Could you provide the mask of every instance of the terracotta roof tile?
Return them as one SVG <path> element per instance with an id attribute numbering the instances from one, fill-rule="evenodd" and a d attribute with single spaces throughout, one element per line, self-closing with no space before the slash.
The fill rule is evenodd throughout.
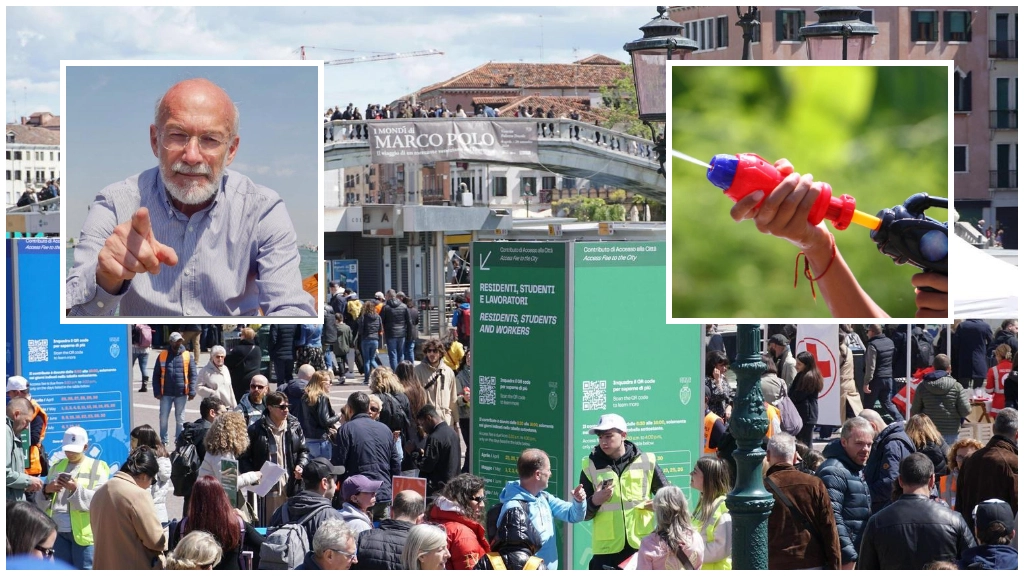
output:
<path id="1" fill-rule="evenodd" d="M 616 66 L 624 64 L 622 62 L 617 60 L 600 54 L 594 54 L 583 59 L 576 61 L 575 64 L 607 65 L 612 65 Z"/>
<path id="2" fill-rule="evenodd" d="M 19 144 L 56 145 L 60 145 L 60 132 L 56 130 L 18 124 L 7 124 L 6 134 L 14 133 L 14 143 Z"/>
<path id="3" fill-rule="evenodd" d="M 589 58 L 603 63 L 582 64 L 578 63 L 567 64 L 505 63 L 489 62 L 445 81 L 421 89 L 417 94 L 422 95 L 439 89 L 503 89 L 576 88 L 594 88 L 611 85 L 617 80 L 626 76 L 619 63 L 605 56 L 600 61 L 596 55 Z M 609 60 L 619 65 L 614 66 L 603 60 Z"/>

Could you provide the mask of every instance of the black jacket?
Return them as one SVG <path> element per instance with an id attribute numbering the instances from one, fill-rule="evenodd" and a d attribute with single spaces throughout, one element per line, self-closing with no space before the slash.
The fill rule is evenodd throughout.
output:
<path id="1" fill-rule="evenodd" d="M 952 356 L 951 361 L 954 372 L 954 377 L 961 379 L 969 378 L 978 379 L 985 378 L 988 370 L 987 355 L 987 349 L 993 338 L 992 330 L 985 321 L 978 319 L 969 319 L 963 321 L 957 328 L 952 337 Z"/>
<path id="2" fill-rule="evenodd" d="M 320 566 L 316 564 L 314 554 L 311 550 L 305 554 L 303 563 L 296 567 L 295 570 L 323 570 Z"/>
<path id="3" fill-rule="evenodd" d="M 333 312 L 327 312 L 323 315 L 324 321 L 321 336 L 321 341 L 323 346 L 333 346 L 338 340 L 338 333 L 337 322 Z"/>
<path id="4" fill-rule="evenodd" d="M 522 570 L 528 560 L 543 544 L 541 537 L 529 519 L 527 510 L 521 505 L 517 504 L 509 507 L 502 518 L 490 551 L 499 553 L 507 570 Z M 488 557 L 483 555 L 473 569 L 477 570 L 490 570 L 494 569 Z"/>
<path id="5" fill-rule="evenodd" d="M 294 360 L 294 340 L 298 325 L 292 325 L 271 325 L 269 335 L 269 355 L 272 360 Z"/>
<path id="6" fill-rule="evenodd" d="M 458 433 L 443 420 L 435 426 L 427 435 L 423 456 L 416 459 L 420 473 L 420 477 L 426 478 L 428 482 L 428 495 L 434 494 L 440 491 L 448 481 L 458 475 L 460 471 L 460 438 Z"/>
<path id="7" fill-rule="evenodd" d="M 402 570 L 401 555 L 407 539 L 409 530 L 413 527 L 413 523 L 391 519 L 385 519 L 380 522 L 380 527 L 359 533 L 357 547 L 357 562 L 349 569 L 360 570 Z"/>
<path id="8" fill-rule="evenodd" d="M 623 471 L 637 458 L 641 456 L 641 451 L 635 444 L 628 440 L 624 440 L 625 448 L 625 454 L 620 458 L 613 461 L 596 445 L 589 456 L 597 469 L 610 468 L 620 477 Z M 591 521 L 601 507 L 593 504 L 592 498 L 595 488 L 585 472 L 581 470 L 579 483 L 582 484 L 587 495 L 587 509 L 585 519 Z M 659 465 L 655 464 L 653 480 L 650 490 L 650 498 L 662 487 L 670 485 Z"/>
<path id="9" fill-rule="evenodd" d="M 358 323 L 358 336 L 361 341 L 367 339 L 380 339 L 379 333 L 382 331 L 382 322 L 379 314 L 376 319 L 371 320 L 366 314 L 360 316 Z"/>
<path id="10" fill-rule="evenodd" d="M 341 514 L 331 506 L 331 501 L 315 492 L 302 490 L 290 498 L 274 512 L 268 524 L 271 527 L 277 527 L 291 523 L 297 523 L 309 514 L 314 513 L 303 525 L 307 533 L 310 548 L 312 548 L 312 541 L 316 532 L 323 523 L 332 520 L 341 520 Z M 284 521 L 284 511 L 287 507 L 288 521 Z"/>
<path id="11" fill-rule="evenodd" d="M 419 335 L 418 332 L 418 326 L 420 315 L 420 311 L 414 307 L 407 307 L 408 317 L 406 339 L 418 340 Z"/>
<path id="12" fill-rule="evenodd" d="M 801 418 L 805 426 L 812 426 L 817 423 L 819 413 L 818 400 L 818 393 L 808 390 L 800 390 L 800 384 L 803 378 L 807 376 L 807 372 L 797 373 L 792 384 L 789 389 L 789 396 Z"/>
<path id="13" fill-rule="evenodd" d="M 249 391 L 249 385 L 252 377 L 260 373 L 262 357 L 262 350 L 251 340 L 241 340 L 226 354 L 225 364 L 231 376 L 232 386 L 236 401 L 240 400 L 243 395 Z"/>
<path id="14" fill-rule="evenodd" d="M 263 417 L 247 428 L 250 441 L 249 449 L 239 458 L 240 472 L 258 471 L 262 468 L 263 464 L 272 458 L 278 452 L 273 431 L 273 424 L 269 416 L 269 412 L 265 412 Z M 296 465 L 304 467 L 308 464 L 309 454 L 304 435 L 297 419 L 289 414 L 287 418 L 287 428 L 285 432 L 285 463 L 280 464 L 288 472 L 287 495 L 292 496 L 297 492 L 301 483 L 294 478 L 294 469 Z"/>
<path id="15" fill-rule="evenodd" d="M 967 550 L 975 545 L 975 541 L 962 517 L 944 505 L 931 501 L 927 496 L 907 494 L 888 507 L 870 518 L 865 527 L 857 566 L 857 570 L 921 570 L 927 562 L 942 560 L 956 562 Z"/>
<path id="16" fill-rule="evenodd" d="M 867 483 L 863 480 L 862 467 L 853 462 L 842 447 L 840 439 L 835 439 L 824 448 L 823 454 L 826 458 L 815 474 L 824 482 L 831 501 L 841 548 L 842 563 L 846 564 L 857 560 L 864 524 L 871 515 L 871 499 Z"/>
<path id="17" fill-rule="evenodd" d="M 867 346 L 874 349 L 875 355 L 875 363 L 874 371 L 869 382 L 878 378 L 893 378 L 893 363 L 895 355 L 895 346 L 892 340 L 883 335 L 876 335 L 868 340 Z"/>
<path id="18" fill-rule="evenodd" d="M 386 301 L 382 309 L 381 314 L 386 338 L 405 338 L 407 334 L 407 327 L 409 320 L 409 311 L 405 304 L 395 298 Z"/>
<path id="19" fill-rule="evenodd" d="M 310 406 L 304 397 L 300 397 L 298 404 L 291 400 L 292 411 L 295 411 L 305 436 L 309 440 L 328 440 L 328 432 L 340 419 L 333 409 L 327 395 L 321 395 L 314 406 Z"/>
<path id="20" fill-rule="evenodd" d="M 395 441 L 391 431 L 386 425 L 374 420 L 367 413 L 356 415 L 341 427 L 336 437 L 332 460 L 337 465 L 343 465 L 345 469 L 345 478 L 356 475 L 362 475 L 372 480 L 383 482 L 377 492 L 377 503 L 390 502 L 392 498 L 392 488 L 391 477 L 401 473 L 401 455 L 395 447 Z"/>

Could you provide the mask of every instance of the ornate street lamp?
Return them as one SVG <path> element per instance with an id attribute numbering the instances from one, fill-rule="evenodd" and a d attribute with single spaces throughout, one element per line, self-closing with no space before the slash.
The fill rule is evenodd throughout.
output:
<path id="1" fill-rule="evenodd" d="M 740 7 L 736 7 L 738 20 L 736 25 L 742 28 L 743 47 L 742 60 L 752 60 L 750 45 L 753 39 L 754 30 L 760 27 L 760 14 L 757 7 L 750 6 L 745 14 L 741 13 Z"/>
<path id="2" fill-rule="evenodd" d="M 681 34 L 683 26 L 666 16 L 667 7 L 659 6 L 657 10 L 659 15 L 639 29 L 643 32 L 643 37 L 624 45 L 623 49 L 631 55 L 640 121 L 649 122 L 664 122 L 666 118 L 666 65 L 668 60 L 682 60 L 686 54 L 698 48 L 697 43 Z"/>
<path id="3" fill-rule="evenodd" d="M 853 5 L 845 7 L 821 7 L 814 11 L 819 17 L 818 22 L 802 27 L 799 32 L 806 41 L 808 60 L 849 60 L 866 60 L 872 36 L 879 34 L 878 28 L 859 19 L 864 10 Z"/>
<path id="4" fill-rule="evenodd" d="M 767 522 L 775 501 L 764 488 L 762 470 L 763 461 L 766 454 L 760 445 L 768 426 L 760 385 L 760 378 L 766 368 L 760 357 L 760 329 L 758 325 L 742 324 L 737 326 L 737 357 L 731 367 L 737 376 L 737 392 L 734 410 L 728 426 L 738 445 L 734 455 L 737 467 L 736 484 L 726 498 L 726 504 L 732 517 L 733 569 L 768 570 L 768 545 Z"/>

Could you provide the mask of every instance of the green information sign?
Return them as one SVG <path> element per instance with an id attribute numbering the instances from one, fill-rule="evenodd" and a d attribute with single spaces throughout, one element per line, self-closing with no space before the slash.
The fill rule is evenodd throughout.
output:
<path id="1" fill-rule="evenodd" d="M 700 454 L 701 430 L 702 343 L 700 325 L 666 325 L 666 271 L 665 242 L 609 242 L 575 243 L 572 308 L 572 335 L 573 412 L 571 430 L 575 442 L 571 464 L 577 478 L 583 461 L 597 445 L 596 437 L 587 433 L 603 413 L 617 413 L 625 419 L 628 429 L 627 439 L 646 452 L 653 452 L 670 483 L 684 487 L 692 507 L 697 496 L 689 490 L 689 473 Z M 572 569 L 587 569 L 591 557 L 592 521 L 574 524 L 572 546 Z"/>
<path id="2" fill-rule="evenodd" d="M 519 455 L 525 448 L 540 448 L 550 455 L 552 470 L 549 492 L 565 497 L 568 493 L 562 480 L 574 463 L 565 461 L 567 324 L 566 319 L 567 250 L 565 243 L 509 242 L 475 242 L 472 247 L 472 359 L 474 388 L 472 430 L 473 472 L 487 480 L 486 491 L 489 505 L 496 503 L 507 481 L 518 479 L 516 464 Z"/>

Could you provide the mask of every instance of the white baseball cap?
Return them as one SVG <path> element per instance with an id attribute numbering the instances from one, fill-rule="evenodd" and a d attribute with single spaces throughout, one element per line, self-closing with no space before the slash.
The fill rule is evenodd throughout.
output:
<path id="1" fill-rule="evenodd" d="M 616 414 L 605 414 L 600 417 L 598 424 L 590 429 L 588 433 L 597 434 L 614 429 L 618 430 L 624 434 L 628 432 L 625 420 L 620 416 Z"/>
<path id="2" fill-rule="evenodd" d="M 23 376 L 15 375 L 8 378 L 6 388 L 6 392 L 17 391 L 26 391 L 28 388 L 28 382 Z"/>
<path id="3" fill-rule="evenodd" d="M 65 431 L 62 444 L 65 451 L 78 452 L 83 452 L 88 443 L 88 437 L 86 432 L 82 427 L 74 426 L 69 428 Z"/>

